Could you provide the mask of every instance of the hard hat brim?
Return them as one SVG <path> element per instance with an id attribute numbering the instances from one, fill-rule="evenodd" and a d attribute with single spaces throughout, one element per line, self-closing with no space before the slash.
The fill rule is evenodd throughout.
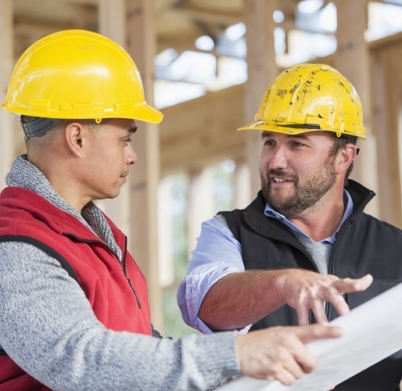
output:
<path id="1" fill-rule="evenodd" d="M 139 105 L 125 112 L 116 112 L 110 111 L 107 113 L 104 112 L 97 115 L 94 114 L 90 115 L 87 114 L 81 115 L 75 113 L 72 115 L 65 115 L 65 113 L 56 112 L 46 114 L 42 112 L 35 113 L 31 110 L 25 110 L 20 107 L 9 107 L 7 100 L 1 104 L 1 107 L 10 112 L 15 114 L 46 118 L 61 119 L 68 119 L 72 118 L 77 119 L 96 119 L 119 118 L 124 118 L 138 120 L 155 124 L 157 124 L 161 122 L 163 118 L 163 114 L 159 111 L 146 103 Z"/>
<path id="2" fill-rule="evenodd" d="M 275 123 L 268 123 L 264 121 L 258 120 L 260 121 L 254 121 L 244 126 L 238 128 L 237 131 L 249 130 L 253 130 L 273 132 L 287 134 L 299 134 L 309 132 L 317 131 L 321 131 L 319 126 L 311 127 L 313 126 L 306 125 L 306 127 L 300 126 L 300 124 L 295 124 L 295 127 L 289 126 L 291 125 L 282 126 Z"/>
<path id="3" fill-rule="evenodd" d="M 163 118 L 163 114 L 160 111 L 145 103 L 145 104 L 141 105 L 141 107 L 138 113 L 134 113 L 132 119 L 138 120 L 155 124 L 157 124 L 161 122 Z"/>
<path id="4" fill-rule="evenodd" d="M 294 135 L 311 132 L 330 132 L 335 133 L 340 135 L 351 136 L 357 137 L 364 140 L 366 139 L 365 134 L 365 128 L 360 129 L 358 134 L 355 132 L 349 132 L 345 130 L 340 131 L 329 129 L 323 129 L 318 125 L 314 126 L 314 125 L 305 124 L 305 128 L 302 124 L 296 124 L 293 128 L 291 124 L 283 125 L 275 123 L 269 123 L 264 121 L 258 120 L 260 121 L 254 121 L 244 126 L 237 128 L 237 131 L 252 130 L 279 133 L 289 135 Z"/>

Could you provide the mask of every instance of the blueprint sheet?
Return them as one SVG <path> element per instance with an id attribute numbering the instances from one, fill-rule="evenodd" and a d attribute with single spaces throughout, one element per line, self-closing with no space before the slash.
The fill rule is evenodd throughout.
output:
<path id="1" fill-rule="evenodd" d="M 402 349 L 402 283 L 354 309 L 349 313 L 334 320 L 329 324 L 344 327 L 345 335 L 340 338 L 317 341 L 305 345 L 318 357 L 318 364 L 313 372 L 305 375 L 290 386 L 285 386 L 276 381 L 264 381 L 243 377 L 221 387 L 218 391 L 326 391 L 370 366 L 401 349 Z"/>

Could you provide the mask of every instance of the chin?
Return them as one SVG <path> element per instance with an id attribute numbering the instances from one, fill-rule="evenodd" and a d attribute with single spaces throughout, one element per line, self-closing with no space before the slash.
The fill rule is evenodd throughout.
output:
<path id="1" fill-rule="evenodd" d="M 116 189 L 108 189 L 108 192 L 103 193 L 103 199 L 113 199 L 119 196 L 120 192 L 121 192 L 120 188 Z"/>
<path id="2" fill-rule="evenodd" d="M 113 199 L 119 196 L 120 192 L 120 190 L 114 193 L 109 195 L 108 197 L 109 199 Z"/>

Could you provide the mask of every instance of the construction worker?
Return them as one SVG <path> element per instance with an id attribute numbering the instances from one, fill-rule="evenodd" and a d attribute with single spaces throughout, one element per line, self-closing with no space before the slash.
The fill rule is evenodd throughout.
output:
<path id="1" fill-rule="evenodd" d="M 361 102 L 356 90 L 346 78 L 330 66 L 321 64 L 300 64 L 284 71 L 268 86 L 254 121 L 238 130 L 260 131 L 262 144 L 260 163 L 261 189 L 254 201 L 244 209 L 218 213 L 212 220 L 204 223 L 184 281 L 179 287 L 178 300 L 185 322 L 205 333 L 217 331 L 238 329 L 242 332 L 281 325 L 307 324 L 315 321 L 323 323 L 345 313 L 402 281 L 402 263 L 399 258 L 402 251 L 402 234 L 400 230 L 363 212 L 364 208 L 375 194 L 360 184 L 348 178 L 358 151 L 356 140 L 365 138 Z M 392 356 L 337 386 L 336 390 L 360 391 L 377 390 L 385 391 L 398 390 L 402 374 L 401 353 Z"/>
<path id="2" fill-rule="evenodd" d="M 161 338 L 152 327 L 145 279 L 126 247 L 126 237 L 92 201 L 116 197 L 127 180 L 130 166 L 138 161 L 130 142 L 137 128 L 135 120 L 157 123 L 162 120 L 162 114 L 146 103 L 138 70 L 127 52 L 108 38 L 88 31 L 72 30 L 52 34 L 34 43 L 20 58 L 13 71 L 3 108 L 10 112 L 20 114 L 28 153 L 16 158 L 6 179 L 7 185 L 0 196 L 0 390 L 197 390 L 203 390 L 225 379 L 245 374 L 259 378 L 275 378 L 288 385 L 315 366 L 315 358 L 304 345 L 307 341 L 340 336 L 343 330 L 323 326 L 279 329 L 258 332 L 243 336 L 230 332 L 214 336 L 190 336 L 174 340 Z"/>

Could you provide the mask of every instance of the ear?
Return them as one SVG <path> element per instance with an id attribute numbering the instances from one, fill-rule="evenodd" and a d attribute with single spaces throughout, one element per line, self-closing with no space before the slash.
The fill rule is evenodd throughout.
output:
<path id="1" fill-rule="evenodd" d="M 88 144 L 87 142 L 90 135 L 89 129 L 81 123 L 77 122 L 72 122 L 67 125 L 65 129 L 65 138 L 66 144 L 68 148 L 73 155 L 77 157 L 81 157 L 83 155 L 85 146 Z"/>
<path id="2" fill-rule="evenodd" d="M 353 162 L 357 154 L 356 146 L 351 143 L 348 143 L 338 151 L 338 154 L 336 160 L 336 171 L 338 174 L 345 173 Z"/>

